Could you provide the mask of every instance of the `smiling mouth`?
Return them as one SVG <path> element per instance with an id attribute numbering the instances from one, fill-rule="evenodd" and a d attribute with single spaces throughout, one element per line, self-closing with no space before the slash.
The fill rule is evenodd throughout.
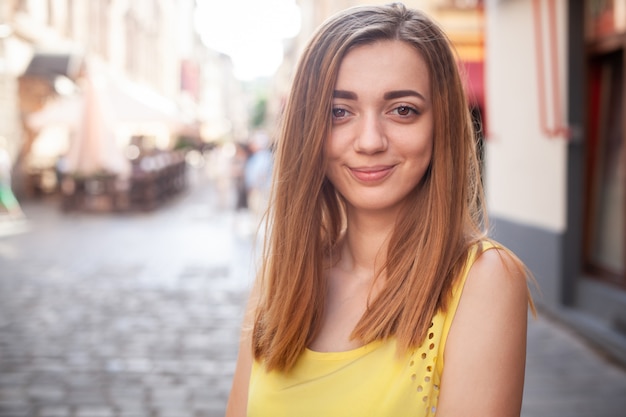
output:
<path id="1" fill-rule="evenodd" d="M 349 169 L 353 176 L 358 180 L 362 182 L 376 182 L 382 180 L 388 176 L 393 171 L 394 165 L 390 166 L 371 167 L 365 168 L 351 168 Z"/>

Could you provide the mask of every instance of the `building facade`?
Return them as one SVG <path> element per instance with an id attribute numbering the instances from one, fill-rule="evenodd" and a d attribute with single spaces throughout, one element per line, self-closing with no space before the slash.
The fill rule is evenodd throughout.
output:
<path id="1" fill-rule="evenodd" d="M 543 310 L 559 318 L 617 359 L 626 362 L 626 331 L 625 218 L 624 193 L 626 189 L 624 133 L 625 114 L 624 55 L 626 44 L 626 1 L 490 0 L 485 3 L 486 29 L 486 136 L 485 177 L 488 205 L 492 218 L 494 235 L 514 250 L 529 265 L 537 280 L 536 301 Z"/>
<path id="2" fill-rule="evenodd" d="M 236 135 L 245 134 L 247 121 L 245 99 L 237 88 L 229 59 L 207 49 L 202 43 L 194 22 L 195 0 L 95 0 L 91 1 L 59 0 L 7 0 L 0 3 L 0 112 L 3 121 L 0 134 L 9 141 L 14 161 L 14 180 L 16 191 L 24 197 L 29 195 L 32 162 L 42 130 L 41 126 L 33 127 L 28 119 L 49 103 L 80 90 L 80 80 L 89 66 L 100 70 L 115 81 L 115 100 L 133 104 L 138 122 L 117 132 L 119 145 L 123 146 L 139 133 L 158 137 L 156 142 L 161 148 L 173 147 L 180 133 L 202 140 L 232 139 Z M 203 136 L 203 132 L 214 132 L 216 120 L 223 122 L 231 114 L 244 115 L 220 130 L 220 137 Z M 152 122 L 160 117 L 173 123 L 158 127 Z M 174 123 L 185 126 L 182 133 L 171 128 Z M 43 165 L 54 164 L 44 160 Z"/>

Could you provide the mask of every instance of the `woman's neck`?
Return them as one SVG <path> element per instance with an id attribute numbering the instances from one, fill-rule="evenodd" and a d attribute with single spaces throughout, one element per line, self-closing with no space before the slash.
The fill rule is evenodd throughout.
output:
<path id="1" fill-rule="evenodd" d="M 369 278 L 374 277 L 386 260 L 387 244 L 395 223 L 396 216 L 383 216 L 379 214 L 365 213 L 357 213 L 349 210 L 347 217 L 347 229 L 341 247 L 341 257 L 338 266 L 346 272 L 350 271 L 358 276 L 362 275 Z"/>

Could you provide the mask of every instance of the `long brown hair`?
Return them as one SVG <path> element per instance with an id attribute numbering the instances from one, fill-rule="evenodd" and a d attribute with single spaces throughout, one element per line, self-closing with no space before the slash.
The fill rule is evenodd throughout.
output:
<path id="1" fill-rule="evenodd" d="M 345 226 L 345 211 L 341 198 L 325 176 L 324 144 L 330 133 L 332 96 L 341 62 L 348 50 L 356 46 L 383 40 L 400 40 L 415 47 L 429 68 L 434 120 L 432 162 L 421 185 L 410 196 L 390 238 L 384 271 L 385 283 L 379 295 L 372 301 L 351 336 L 365 342 L 396 336 L 400 350 L 421 344 L 433 316 L 440 309 L 445 309 L 447 297 L 471 245 L 485 238 L 486 222 L 481 205 L 482 193 L 474 132 L 456 57 L 445 34 L 436 24 L 421 12 L 405 8 L 401 3 L 385 6 L 363 6 L 349 9 L 332 17 L 318 29 L 303 52 L 296 71 L 277 142 L 274 181 L 268 221 L 269 228 L 260 275 L 260 295 L 255 318 L 252 344 L 255 358 L 263 360 L 267 368 L 288 371 L 320 328 L 326 292 L 325 272 L 329 265 L 329 257 Z"/>

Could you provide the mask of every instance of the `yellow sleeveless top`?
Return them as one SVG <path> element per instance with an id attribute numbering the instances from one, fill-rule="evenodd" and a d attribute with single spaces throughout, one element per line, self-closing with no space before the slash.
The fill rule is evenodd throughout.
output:
<path id="1" fill-rule="evenodd" d="M 453 287 L 451 300 L 446 312 L 440 312 L 435 315 L 423 345 L 400 358 L 397 354 L 395 338 L 384 341 L 375 341 L 354 350 L 339 352 L 317 352 L 306 349 L 290 372 L 284 373 L 275 371 L 267 372 L 258 360 L 253 363 L 249 387 L 248 408 L 248 417 L 330 417 L 365 416 L 422 417 L 435 415 L 443 366 L 443 354 L 448 333 L 457 308 L 468 273 L 477 256 L 477 249 L 473 248 L 460 278 Z"/>

